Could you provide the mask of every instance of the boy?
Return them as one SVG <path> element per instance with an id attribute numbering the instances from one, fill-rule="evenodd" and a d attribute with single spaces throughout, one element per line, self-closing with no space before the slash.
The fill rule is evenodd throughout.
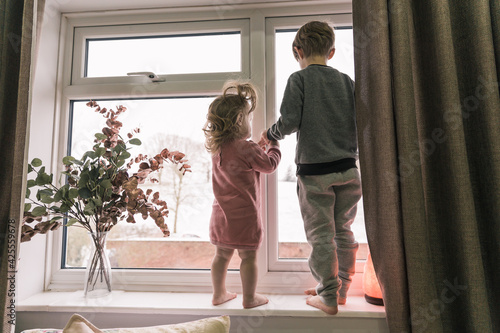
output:
<path id="1" fill-rule="evenodd" d="M 355 217 L 357 204 L 361 196 L 360 176 L 356 167 L 357 153 L 357 141 L 354 102 L 354 82 L 346 75 L 333 68 L 325 65 L 335 54 L 333 29 L 325 22 L 312 21 L 301 27 L 297 33 L 292 46 L 294 55 L 300 66 L 301 70 L 292 74 L 288 80 L 280 110 L 281 115 L 277 122 L 262 134 L 262 141 L 279 140 L 292 133 L 297 132 L 296 162 L 297 166 L 298 197 L 307 238 L 312 250 L 309 260 L 311 272 L 318 283 L 317 287 L 305 291 L 310 297 L 306 300 L 308 304 L 332 315 L 338 312 L 337 304 L 345 304 L 347 291 L 352 280 L 358 246 L 350 227 Z"/>

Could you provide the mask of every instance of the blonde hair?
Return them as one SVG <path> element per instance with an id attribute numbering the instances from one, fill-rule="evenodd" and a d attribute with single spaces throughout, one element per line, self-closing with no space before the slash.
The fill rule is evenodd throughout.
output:
<path id="1" fill-rule="evenodd" d="M 252 84 L 248 83 L 229 82 L 224 86 L 222 95 L 216 97 L 214 101 L 210 104 L 207 116 L 207 120 L 203 129 L 206 139 L 205 148 L 213 154 L 217 153 L 223 144 L 242 138 L 247 135 L 250 129 L 247 126 L 247 120 L 250 113 L 255 109 L 257 97 L 256 90 Z M 248 112 L 245 112 L 248 106 L 250 107 Z"/>
<path id="2" fill-rule="evenodd" d="M 292 49 L 295 59 L 299 61 L 299 58 L 295 48 L 302 49 L 305 57 L 317 55 L 322 56 L 327 56 L 334 47 L 335 43 L 335 34 L 333 28 L 326 22 L 312 21 L 303 25 L 298 31 L 292 44 Z"/>

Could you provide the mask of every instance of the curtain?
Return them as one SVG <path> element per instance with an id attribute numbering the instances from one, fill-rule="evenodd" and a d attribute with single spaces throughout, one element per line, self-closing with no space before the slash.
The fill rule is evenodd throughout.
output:
<path id="1" fill-rule="evenodd" d="M 0 166 L 1 173 L 0 184 L 0 303 L 4 311 L 2 315 L 2 332 L 14 332 L 16 315 L 15 308 L 17 258 L 18 253 L 23 205 L 26 151 L 30 102 L 30 89 L 32 80 L 34 47 L 36 31 L 41 25 L 36 25 L 37 19 L 42 17 L 45 0 L 0 0 L 0 149 L 1 153 Z"/>
<path id="2" fill-rule="evenodd" d="M 451 0 L 353 0 L 353 14 L 356 80 L 356 104 L 367 235 L 374 266 L 382 288 L 390 332 L 500 332 L 500 205 L 500 101 L 499 92 L 500 64 L 500 0 L 455 1 Z"/>

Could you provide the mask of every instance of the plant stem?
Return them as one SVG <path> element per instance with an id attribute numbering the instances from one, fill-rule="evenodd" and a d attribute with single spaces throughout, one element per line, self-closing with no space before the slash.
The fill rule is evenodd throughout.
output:
<path id="1" fill-rule="evenodd" d="M 89 266 L 89 275 L 88 273 L 86 292 L 91 291 L 94 289 L 97 282 L 105 282 L 108 290 L 111 291 L 111 282 L 108 270 L 107 271 L 105 263 L 106 257 L 105 250 L 106 232 L 95 231 L 97 232 L 91 233 L 92 242 L 93 241 L 95 250 L 91 258 Z"/>

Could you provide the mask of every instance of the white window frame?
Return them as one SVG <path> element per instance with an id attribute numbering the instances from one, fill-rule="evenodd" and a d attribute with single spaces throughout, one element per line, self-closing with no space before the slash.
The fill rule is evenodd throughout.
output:
<path id="1" fill-rule="evenodd" d="M 268 44 L 273 42 L 268 29 L 281 28 L 288 21 L 292 27 L 311 18 L 327 18 L 326 13 L 334 15 L 332 22 L 337 22 L 341 14 L 350 14 L 350 3 L 312 5 L 303 3 L 275 4 L 265 8 L 261 5 L 230 7 L 226 10 L 213 10 L 213 8 L 140 10 L 98 13 L 62 14 L 60 56 L 55 116 L 53 155 L 54 174 L 60 174 L 60 162 L 67 150 L 70 101 L 89 98 L 106 99 L 182 96 L 217 95 L 227 79 L 233 78 L 248 79 L 258 87 L 260 95 L 253 125 L 253 138 L 257 138 L 262 130 L 274 121 L 274 88 L 270 88 L 272 68 L 265 53 L 272 49 Z M 82 50 L 81 45 L 83 37 L 97 33 L 94 27 L 108 31 L 117 25 L 130 24 L 159 24 L 176 26 L 178 32 L 194 32 L 187 28 L 193 22 L 212 30 L 240 28 L 242 36 L 242 47 L 242 73 L 190 74 L 168 75 L 167 82 L 155 83 L 136 77 L 83 78 Z M 264 236 L 263 244 L 258 253 L 259 291 L 269 293 L 297 293 L 316 284 L 303 260 L 284 263 L 269 258 L 278 252 L 269 245 L 273 242 L 277 245 L 277 229 L 268 227 L 276 222 L 276 177 L 271 176 L 261 182 L 269 192 L 263 194 L 263 203 L 269 195 L 268 204 L 263 207 L 264 224 L 269 233 Z M 119 269 L 113 271 L 113 290 L 147 291 L 211 292 L 210 270 L 197 270 Z M 49 234 L 48 266 L 45 288 L 49 290 L 77 290 L 82 288 L 84 269 L 61 269 L 63 231 L 59 230 Z M 238 271 L 229 271 L 226 282 L 229 289 L 241 293 L 241 281 Z M 360 273 L 351 286 L 351 292 L 361 294 Z M 73 63 L 71 55 L 74 49 L 79 58 Z M 358 263 L 356 271 L 362 271 L 362 263 Z M 201 34 L 209 30 L 196 31 Z M 309 18 L 303 14 L 314 15 Z M 277 19 L 284 16 L 291 18 Z"/>

